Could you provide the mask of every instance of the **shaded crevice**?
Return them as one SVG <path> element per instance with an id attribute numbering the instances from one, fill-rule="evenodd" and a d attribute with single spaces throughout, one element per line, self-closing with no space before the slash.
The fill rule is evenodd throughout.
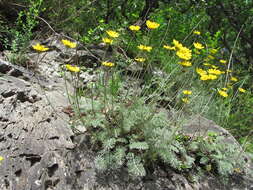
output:
<path id="1" fill-rule="evenodd" d="M 55 164 L 51 165 L 53 166 L 48 167 L 48 176 L 51 177 L 53 176 L 59 167 L 57 163 Z"/>

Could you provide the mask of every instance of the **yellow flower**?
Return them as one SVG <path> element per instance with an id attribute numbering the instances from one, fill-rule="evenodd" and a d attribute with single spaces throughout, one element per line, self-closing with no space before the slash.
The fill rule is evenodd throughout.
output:
<path id="1" fill-rule="evenodd" d="M 192 91 L 188 90 L 183 90 L 183 94 L 187 95 L 191 95 L 192 93 Z"/>
<path id="2" fill-rule="evenodd" d="M 74 42 L 68 41 L 70 40 L 64 40 L 64 39 L 60 41 L 66 46 L 70 48 L 75 48 L 77 44 Z"/>
<path id="3" fill-rule="evenodd" d="M 181 47 L 176 53 L 177 56 L 182 59 L 186 60 L 190 60 L 192 56 L 191 50 L 189 50 L 189 49 L 185 47 Z"/>
<path id="4" fill-rule="evenodd" d="M 103 38 L 102 41 L 107 44 L 112 44 L 113 40 L 108 38 Z"/>
<path id="5" fill-rule="evenodd" d="M 140 26 L 136 25 L 133 25 L 129 26 L 129 29 L 132 31 L 139 31 L 140 30 Z"/>
<path id="6" fill-rule="evenodd" d="M 147 46 L 140 44 L 142 45 L 136 46 L 139 48 L 137 49 L 144 50 L 149 52 L 153 49 L 152 48 L 151 46 Z"/>
<path id="7" fill-rule="evenodd" d="M 200 75 L 207 75 L 207 71 L 204 70 L 200 68 L 196 68 L 196 72 Z"/>
<path id="8" fill-rule="evenodd" d="M 240 87 L 241 88 L 238 88 L 239 91 L 243 93 L 247 92 L 246 91 L 246 90 Z"/>
<path id="9" fill-rule="evenodd" d="M 165 45 L 162 47 L 169 50 L 175 50 L 177 49 L 173 46 Z"/>
<path id="10" fill-rule="evenodd" d="M 197 49 L 203 49 L 204 47 L 201 43 L 195 42 L 197 43 L 193 43 L 194 47 Z"/>
<path id="11" fill-rule="evenodd" d="M 211 65 L 212 68 L 217 69 L 218 67 L 214 65 Z"/>
<path id="12" fill-rule="evenodd" d="M 43 52 L 48 50 L 50 49 L 45 46 L 38 43 L 37 44 L 32 46 L 33 49 L 39 51 Z"/>
<path id="13" fill-rule="evenodd" d="M 228 96 L 227 92 L 226 92 L 222 90 L 218 90 L 218 92 L 221 96 L 225 97 L 229 97 Z"/>
<path id="14" fill-rule="evenodd" d="M 203 63 L 203 65 L 207 66 L 211 66 L 211 64 L 209 63 Z"/>
<path id="15" fill-rule="evenodd" d="M 218 50 L 213 48 L 214 49 L 212 49 L 209 51 L 213 54 L 215 54 L 219 51 Z"/>
<path id="16" fill-rule="evenodd" d="M 203 74 L 202 76 L 201 74 L 200 80 L 213 80 L 217 79 L 217 76 L 212 74 Z"/>
<path id="17" fill-rule="evenodd" d="M 214 80 L 218 78 L 216 75 L 210 74 L 208 76 L 210 80 Z"/>
<path id="18" fill-rule="evenodd" d="M 139 62 L 143 62 L 147 59 L 140 57 L 139 58 L 135 58 L 135 61 Z"/>
<path id="19" fill-rule="evenodd" d="M 188 67 L 192 66 L 192 63 L 188 61 L 184 61 L 177 63 L 183 66 Z"/>
<path id="20" fill-rule="evenodd" d="M 1 155 L 0 157 L 0 161 L 2 161 L 4 159 Z"/>
<path id="21" fill-rule="evenodd" d="M 187 98 L 183 98 L 181 99 L 184 103 L 188 104 L 189 103 L 189 99 Z"/>
<path id="22" fill-rule="evenodd" d="M 194 33 L 192 34 L 199 35 L 201 34 L 201 32 L 196 30 L 192 32 Z"/>
<path id="23" fill-rule="evenodd" d="M 225 88 L 222 88 L 223 91 L 227 91 L 229 89 Z"/>
<path id="24" fill-rule="evenodd" d="M 222 71 L 221 71 L 217 69 L 208 69 L 208 73 L 210 74 L 214 74 L 218 75 L 222 74 Z"/>
<path id="25" fill-rule="evenodd" d="M 115 38 L 119 37 L 119 33 L 116 32 L 112 30 L 107 30 L 106 32 L 110 37 Z"/>
<path id="26" fill-rule="evenodd" d="M 230 80 L 236 82 L 239 80 L 235 77 L 231 77 Z"/>
<path id="27" fill-rule="evenodd" d="M 179 49 L 183 48 L 183 45 L 178 41 L 174 39 L 173 38 L 173 43 L 175 47 Z"/>
<path id="28" fill-rule="evenodd" d="M 153 22 L 149 20 L 148 21 L 147 19 L 146 24 L 149 29 L 155 29 L 159 27 L 161 25 L 159 23 Z"/>
<path id="29" fill-rule="evenodd" d="M 208 55 L 208 58 L 212 60 L 216 58 L 211 55 Z"/>
<path id="30" fill-rule="evenodd" d="M 228 63 L 227 62 L 227 61 L 222 59 L 218 61 L 221 63 L 224 64 Z"/>
<path id="31" fill-rule="evenodd" d="M 113 67 L 115 64 L 111 62 L 102 62 L 102 65 L 108 67 Z"/>
<path id="32" fill-rule="evenodd" d="M 73 66 L 69 64 L 66 64 L 65 66 L 69 71 L 74 72 L 79 72 L 80 70 L 81 69 L 77 66 Z"/>

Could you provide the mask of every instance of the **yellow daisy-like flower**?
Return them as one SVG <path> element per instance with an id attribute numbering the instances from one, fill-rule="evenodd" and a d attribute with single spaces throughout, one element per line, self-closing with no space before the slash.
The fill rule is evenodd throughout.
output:
<path id="1" fill-rule="evenodd" d="M 180 49 L 183 48 L 183 45 L 178 41 L 174 39 L 173 38 L 173 42 L 172 42 L 176 48 Z"/>
<path id="2" fill-rule="evenodd" d="M 218 78 L 216 75 L 210 74 L 203 74 L 205 75 L 201 75 L 200 80 L 205 80 L 203 81 L 208 80 L 214 80 Z"/>
<path id="3" fill-rule="evenodd" d="M 133 25 L 129 26 L 129 29 L 132 31 L 139 31 L 140 30 L 140 26 L 136 25 Z"/>
<path id="4" fill-rule="evenodd" d="M 218 90 L 218 92 L 221 96 L 225 97 L 229 97 L 228 96 L 227 92 L 226 92 L 222 90 Z"/>
<path id="5" fill-rule="evenodd" d="M 208 69 L 208 73 L 211 74 L 219 75 L 222 74 L 222 71 L 221 71 L 217 69 Z"/>
<path id="6" fill-rule="evenodd" d="M 215 54 L 219 51 L 218 50 L 213 48 L 214 49 L 212 49 L 209 51 L 213 54 Z"/>
<path id="7" fill-rule="evenodd" d="M 212 60 L 216 58 L 215 57 L 211 55 L 208 55 L 208 58 Z"/>
<path id="8" fill-rule="evenodd" d="M 189 103 L 189 99 L 187 98 L 183 98 L 181 99 L 184 103 L 188 104 Z"/>
<path id="9" fill-rule="evenodd" d="M 184 61 L 177 63 L 183 66 L 188 67 L 192 66 L 192 63 L 189 61 Z"/>
<path id="10" fill-rule="evenodd" d="M 243 93 L 247 92 L 246 91 L 246 90 L 240 87 L 241 88 L 238 88 L 239 91 Z"/>
<path id="11" fill-rule="evenodd" d="M 239 80 L 235 77 L 231 77 L 230 80 L 236 82 Z"/>
<path id="12" fill-rule="evenodd" d="M 153 22 L 149 20 L 148 21 L 147 19 L 146 24 L 149 29 L 155 29 L 159 27 L 161 25 L 159 23 Z"/>
<path id="13" fill-rule="evenodd" d="M 197 43 L 193 43 L 194 47 L 197 49 L 203 49 L 204 47 L 201 43 L 195 42 Z"/>
<path id="14" fill-rule="evenodd" d="M 190 60 L 192 56 L 191 50 L 185 47 L 183 47 L 179 49 L 176 53 L 177 56 L 182 59 L 186 60 Z"/>
<path id="15" fill-rule="evenodd" d="M 69 64 L 66 64 L 65 66 L 69 71 L 74 72 L 80 72 L 80 68 L 77 66 L 73 66 Z"/>
<path id="16" fill-rule="evenodd" d="M 162 47 L 169 50 L 175 50 L 177 49 L 173 46 L 165 45 Z"/>
<path id="17" fill-rule="evenodd" d="M 1 155 L 0 157 L 0 161 L 2 161 L 4 159 Z"/>
<path id="18" fill-rule="evenodd" d="M 106 32 L 110 37 L 115 38 L 119 37 L 119 33 L 116 32 L 112 30 L 107 30 Z"/>
<path id="19" fill-rule="evenodd" d="M 66 46 L 70 48 L 74 48 L 78 45 L 74 42 L 72 42 L 68 40 L 64 40 L 64 39 L 60 41 Z"/>
<path id="20" fill-rule="evenodd" d="M 201 34 L 201 32 L 196 30 L 192 32 L 194 33 L 192 34 L 199 35 Z"/>
<path id="21" fill-rule="evenodd" d="M 112 44 L 113 40 L 109 38 L 102 38 L 102 41 L 107 44 Z"/>
<path id="22" fill-rule="evenodd" d="M 135 58 L 135 61 L 139 62 L 143 62 L 147 59 L 140 57 L 139 58 Z"/>
<path id="23" fill-rule="evenodd" d="M 218 61 L 221 63 L 224 64 L 228 63 L 227 62 L 227 61 L 222 59 Z"/>
<path id="24" fill-rule="evenodd" d="M 149 52 L 153 49 L 152 48 L 151 46 L 147 46 L 140 44 L 142 45 L 136 46 L 139 48 L 137 49 L 144 50 Z"/>
<path id="25" fill-rule="evenodd" d="M 45 46 L 38 43 L 37 44 L 32 46 L 33 49 L 37 51 L 43 52 L 48 50 L 50 49 Z"/>
<path id="26" fill-rule="evenodd" d="M 211 66 L 212 68 L 216 69 L 220 68 L 218 66 L 212 65 Z"/>
<path id="27" fill-rule="evenodd" d="M 187 95 L 191 95 L 192 93 L 192 91 L 188 90 L 183 90 L 183 94 Z"/>
<path id="28" fill-rule="evenodd" d="M 209 63 L 203 63 L 203 65 L 208 66 L 213 66 Z"/>
<path id="29" fill-rule="evenodd" d="M 204 70 L 200 68 L 196 68 L 196 72 L 200 75 L 207 75 L 207 71 Z"/>
<path id="30" fill-rule="evenodd" d="M 226 87 L 222 88 L 223 91 L 227 91 L 228 89 L 229 88 L 224 88 Z"/>
<path id="31" fill-rule="evenodd" d="M 102 62 L 102 65 L 107 67 L 111 67 L 115 66 L 115 64 L 111 62 Z"/>

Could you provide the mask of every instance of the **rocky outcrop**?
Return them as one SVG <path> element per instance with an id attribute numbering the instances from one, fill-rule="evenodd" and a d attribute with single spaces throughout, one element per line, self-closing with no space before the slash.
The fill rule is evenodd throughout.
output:
<path id="1" fill-rule="evenodd" d="M 0 155 L 5 159 L 0 162 L 0 190 L 88 190 L 92 189 L 107 190 L 130 190 L 143 189 L 152 190 L 156 189 L 166 190 L 185 189 L 189 190 L 202 189 L 208 190 L 221 189 L 248 189 L 253 188 L 253 182 L 249 179 L 237 177 L 233 178 L 227 185 L 219 181 L 214 177 L 208 176 L 199 183 L 193 184 L 188 181 L 187 178 L 169 169 L 159 168 L 155 169 L 154 173 L 143 178 L 132 180 L 124 169 L 113 171 L 102 172 L 97 172 L 94 166 L 94 153 L 89 150 L 87 136 L 84 134 L 74 134 L 69 123 L 69 115 L 65 113 L 69 105 L 64 85 L 64 81 L 59 73 L 61 64 L 70 57 L 62 56 L 62 52 L 66 55 L 72 52 L 66 52 L 60 45 L 53 41 L 55 49 L 45 54 L 37 54 L 33 53 L 29 55 L 31 59 L 37 60 L 37 56 L 44 56 L 39 65 L 37 73 L 29 71 L 22 67 L 17 67 L 6 61 L 0 60 Z M 84 79 L 92 80 L 95 78 L 87 73 L 83 73 Z M 85 54 L 82 49 L 82 54 L 89 57 L 89 53 Z"/>

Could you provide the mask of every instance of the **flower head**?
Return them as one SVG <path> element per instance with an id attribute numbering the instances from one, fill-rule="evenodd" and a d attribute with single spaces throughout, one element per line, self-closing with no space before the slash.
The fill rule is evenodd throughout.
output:
<path id="1" fill-rule="evenodd" d="M 81 69 L 77 66 L 73 66 L 69 64 L 66 64 L 65 66 L 69 71 L 74 72 L 79 72 L 80 70 Z"/>
<path id="2" fill-rule="evenodd" d="M 176 53 L 177 56 L 182 59 L 186 60 L 190 60 L 192 56 L 191 50 L 185 47 L 181 47 Z"/>
<path id="3" fill-rule="evenodd" d="M 107 30 L 106 32 L 110 37 L 115 38 L 119 37 L 119 33 L 116 32 L 112 30 Z"/>
<path id="4" fill-rule="evenodd" d="M 169 50 L 175 50 L 177 49 L 173 46 L 165 45 L 162 47 Z"/>
<path id="5" fill-rule="evenodd" d="M 192 34 L 199 35 L 201 34 L 201 32 L 196 30 L 192 32 L 194 33 Z"/>
<path id="6" fill-rule="evenodd" d="M 236 82 L 239 80 L 235 77 L 231 77 L 230 80 Z"/>
<path id="7" fill-rule="evenodd" d="M 106 44 L 112 44 L 113 40 L 109 38 L 102 38 L 102 41 Z"/>
<path id="8" fill-rule="evenodd" d="M 173 38 L 173 42 L 172 42 L 176 48 L 180 49 L 183 48 L 183 45 L 178 41 L 174 39 Z"/>
<path id="9" fill-rule="evenodd" d="M 218 50 L 214 48 L 210 50 L 211 54 L 215 54 L 219 51 Z"/>
<path id="10" fill-rule="evenodd" d="M 37 51 L 43 52 L 48 50 L 50 49 L 45 46 L 38 43 L 37 44 L 32 46 L 33 49 Z"/>
<path id="11" fill-rule="evenodd" d="M 139 48 L 137 49 L 144 50 L 149 52 L 153 49 L 152 48 L 151 46 L 147 46 L 140 44 L 142 45 L 136 46 Z"/>
<path id="12" fill-rule="evenodd" d="M 208 72 L 200 68 L 196 68 L 196 72 L 200 75 L 206 75 L 207 73 Z"/>
<path id="13" fill-rule="evenodd" d="M 203 65 L 208 66 L 213 66 L 209 63 L 203 63 Z"/>
<path id="14" fill-rule="evenodd" d="M 192 93 L 192 91 L 188 90 L 183 90 L 183 94 L 187 95 L 191 95 Z"/>
<path id="15" fill-rule="evenodd" d="M 102 65 L 108 67 L 113 67 L 115 64 L 111 62 L 102 62 Z"/>
<path id="16" fill-rule="evenodd" d="M 60 41 L 66 46 L 70 48 L 75 48 L 77 44 L 74 42 L 68 41 L 70 40 L 64 40 L 64 39 Z"/>
<path id="17" fill-rule="evenodd" d="M 0 161 L 2 161 L 4 159 L 1 155 L 0 157 Z"/>
<path id="18" fill-rule="evenodd" d="M 140 57 L 139 58 L 135 58 L 135 61 L 139 62 L 143 62 L 147 59 Z"/>
<path id="19" fill-rule="evenodd" d="M 229 97 L 228 96 L 227 92 L 222 90 L 218 90 L 218 92 L 221 96 L 225 97 Z"/>
<path id="20" fill-rule="evenodd" d="M 140 26 L 136 25 L 133 25 L 129 26 L 129 29 L 132 31 L 139 31 L 140 30 Z"/>
<path id="21" fill-rule="evenodd" d="M 227 62 L 227 61 L 222 59 L 218 61 L 221 63 L 224 64 L 228 63 Z"/>
<path id="22" fill-rule="evenodd" d="M 153 22 L 149 20 L 148 21 L 147 19 L 146 24 L 149 29 L 155 29 L 159 27 L 161 25 L 159 23 Z"/>
<path id="23" fill-rule="evenodd" d="M 208 73 L 211 74 L 219 75 L 224 73 L 223 72 L 217 69 L 208 69 Z"/>
<path id="24" fill-rule="evenodd" d="M 240 87 L 241 88 L 238 88 L 239 91 L 243 93 L 247 92 L 246 91 L 246 90 Z"/>
<path id="25" fill-rule="evenodd" d="M 192 66 L 192 63 L 189 61 L 184 61 L 177 63 L 183 66 L 188 67 Z"/>
<path id="26" fill-rule="evenodd" d="M 193 43 L 194 47 L 197 49 L 203 49 L 204 47 L 201 43 L 195 42 L 197 43 Z"/>
<path id="27" fill-rule="evenodd" d="M 184 103 L 188 104 L 189 103 L 189 99 L 187 98 L 183 98 L 181 99 Z"/>

